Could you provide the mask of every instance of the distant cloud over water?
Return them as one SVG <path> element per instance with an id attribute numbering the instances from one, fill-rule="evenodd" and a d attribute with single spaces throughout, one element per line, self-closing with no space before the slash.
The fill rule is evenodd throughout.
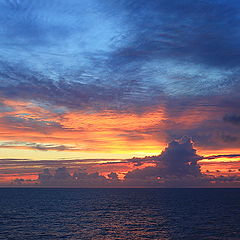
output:
<path id="1" fill-rule="evenodd" d="M 193 147 L 193 143 L 191 139 L 187 137 L 183 137 L 182 139 L 172 141 L 169 144 L 161 154 L 157 156 L 147 157 L 140 159 L 135 158 L 123 161 L 115 162 L 111 162 L 118 165 L 129 163 L 145 162 L 154 163 L 154 165 L 140 168 L 135 164 L 136 168 L 127 172 L 122 180 L 116 172 L 112 172 L 107 175 L 102 175 L 98 172 L 88 173 L 84 170 L 78 169 L 80 170 L 72 169 L 71 171 L 65 167 L 60 167 L 54 170 L 47 168 L 45 169 L 39 174 L 38 179 L 25 181 L 24 179 L 15 179 L 13 183 L 20 185 L 31 186 L 33 183 L 35 186 L 58 187 L 212 187 L 239 186 L 240 182 L 239 176 L 235 175 L 222 175 L 216 176 L 203 173 L 199 164 L 198 161 L 204 159 L 215 159 L 223 157 L 233 158 L 235 157 L 239 157 L 240 155 L 224 155 L 203 157 L 198 155 Z M 97 159 L 96 162 L 92 161 L 93 164 L 97 164 Z"/>

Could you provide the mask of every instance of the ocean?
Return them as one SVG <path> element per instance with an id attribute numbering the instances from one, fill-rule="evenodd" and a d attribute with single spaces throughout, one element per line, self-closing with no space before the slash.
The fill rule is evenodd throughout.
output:
<path id="1" fill-rule="evenodd" d="M 195 240 L 214 239 L 219 240 L 224 239 L 228 240 L 235 239 L 240 239 L 240 189 L 44 189 L 2 188 L 0 191 L 0 240 L 51 240 L 66 239 L 73 240 L 78 239 L 82 240 L 87 239 L 102 239 L 107 240 L 114 239 L 155 239 L 168 240 L 172 239 L 177 240 L 186 239 Z"/>

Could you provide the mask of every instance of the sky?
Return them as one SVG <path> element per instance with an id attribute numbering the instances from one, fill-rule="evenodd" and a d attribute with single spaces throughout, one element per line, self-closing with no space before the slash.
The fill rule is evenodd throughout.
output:
<path id="1" fill-rule="evenodd" d="M 145 1 L 141 0 L 113 0 L 109 1 L 95 0 L 0 0 L 0 186 L 20 186 L 119 187 L 240 187 L 240 83 L 239 79 L 240 45 L 240 3 L 236 0 L 170 0 Z"/>

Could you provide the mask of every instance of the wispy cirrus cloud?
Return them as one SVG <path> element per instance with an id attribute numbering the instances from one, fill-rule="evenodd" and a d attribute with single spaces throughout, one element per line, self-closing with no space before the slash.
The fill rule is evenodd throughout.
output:
<path id="1" fill-rule="evenodd" d="M 51 151 L 49 150 L 58 151 L 78 151 L 81 149 L 78 149 L 73 146 L 61 145 L 48 144 L 44 144 L 25 142 L 14 141 L 10 142 L 4 142 L 0 143 L 0 148 L 14 148 L 30 149 L 44 151 Z"/>

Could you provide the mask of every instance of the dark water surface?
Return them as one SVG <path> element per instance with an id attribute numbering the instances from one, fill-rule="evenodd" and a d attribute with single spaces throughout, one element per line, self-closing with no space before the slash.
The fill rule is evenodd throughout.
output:
<path id="1" fill-rule="evenodd" d="M 0 189 L 0 239 L 6 240 L 11 239 L 17 240 L 40 239 L 47 239 L 51 240 L 62 239 L 141 239 L 200 239 L 240 239 L 240 189 Z"/>

